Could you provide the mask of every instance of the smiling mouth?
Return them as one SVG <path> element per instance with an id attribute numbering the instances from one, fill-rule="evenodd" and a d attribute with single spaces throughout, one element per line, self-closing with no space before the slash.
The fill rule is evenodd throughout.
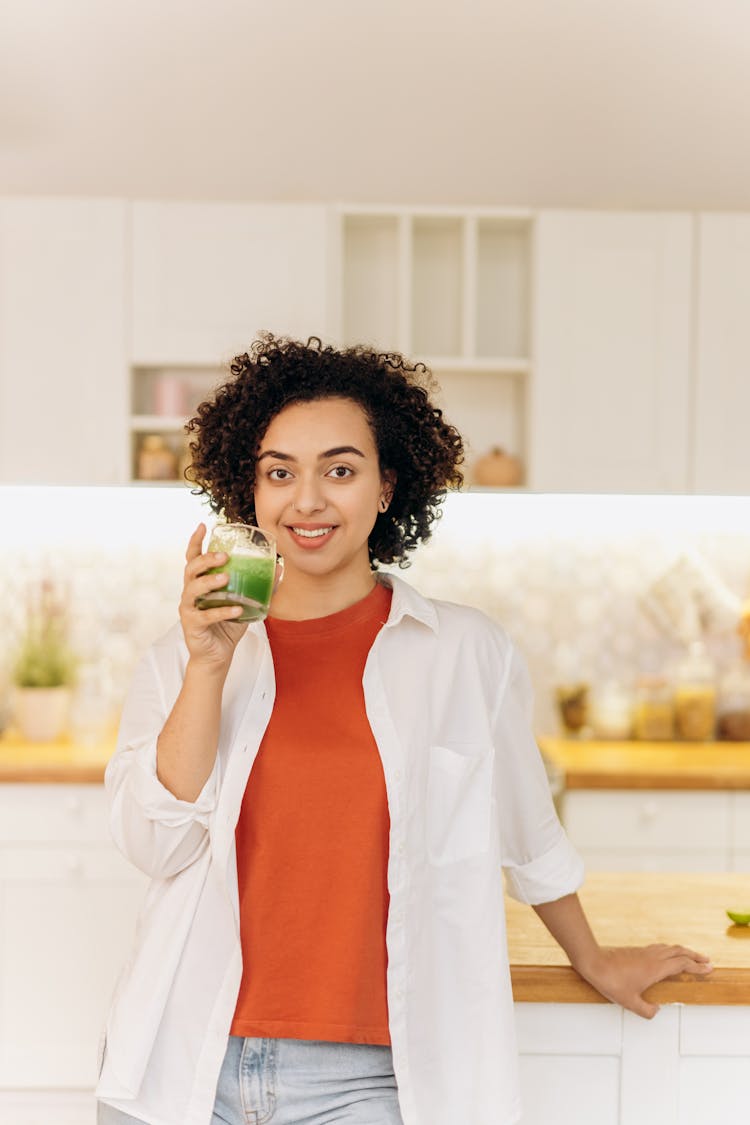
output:
<path id="1" fill-rule="evenodd" d="M 297 535 L 307 538 L 317 538 L 328 534 L 334 529 L 334 525 L 330 525 L 313 529 L 308 529 L 292 525 L 290 529 Z"/>

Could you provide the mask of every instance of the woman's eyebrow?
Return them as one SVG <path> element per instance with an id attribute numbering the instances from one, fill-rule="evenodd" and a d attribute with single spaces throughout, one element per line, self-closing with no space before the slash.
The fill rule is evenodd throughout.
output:
<path id="1" fill-rule="evenodd" d="M 296 461 L 296 459 L 291 455 L 273 450 L 268 450 L 258 455 L 257 460 L 258 461 L 268 457 L 275 459 L 278 459 L 286 461 Z"/>
<path id="2" fill-rule="evenodd" d="M 366 457 L 360 450 L 352 446 L 339 446 L 325 451 L 317 457 L 321 460 L 345 454 L 353 454 L 362 458 Z M 271 458 L 289 462 L 296 462 L 297 459 L 292 455 L 273 450 L 267 450 L 259 454 L 257 461 L 270 457 Z"/>

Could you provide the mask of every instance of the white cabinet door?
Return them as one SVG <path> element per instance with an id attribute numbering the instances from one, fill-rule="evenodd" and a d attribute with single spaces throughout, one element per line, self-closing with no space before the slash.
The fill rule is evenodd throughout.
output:
<path id="1" fill-rule="evenodd" d="M 110 847 L 93 848 L 62 844 L 54 849 L 48 847 L 7 849 L 0 853 L 0 910 L 2 950 L 0 968 L 0 1086 L 92 1088 L 97 1076 L 97 1049 L 116 978 L 130 950 L 138 908 L 145 890 L 145 879 Z"/>
<path id="2" fill-rule="evenodd" d="M 531 397 L 530 485 L 534 490 L 594 492 L 679 492 L 688 490 L 691 273 L 693 219 L 687 214 L 541 212 L 536 229 L 533 382 Z"/>
<path id="3" fill-rule="evenodd" d="M 101 785 L 0 785 L 0 1090 L 92 1089 L 96 1078 L 98 1046 L 114 984 L 130 950 L 137 913 L 149 880 L 124 860 L 109 840 L 104 795 Z M 0 1123 L 4 1101 L 0 1096 Z"/>
<path id="4" fill-rule="evenodd" d="M 142 366 L 191 364 L 216 365 L 247 349 L 259 330 L 300 337 L 328 335 L 329 263 L 331 252 L 328 210 L 322 205 L 251 205 L 227 203 L 136 202 L 133 208 L 133 364 Z"/>
<path id="5" fill-rule="evenodd" d="M 7 483 L 109 484 L 125 482 L 128 474 L 127 377 L 125 346 L 125 259 L 127 204 L 114 200 L 52 199 L 6 199 L 0 202 L 0 482 Z"/>
<path id="6" fill-rule="evenodd" d="M 747 494 L 750 490 L 750 442 L 747 437 L 750 414 L 750 215 L 708 214 L 700 216 L 699 227 L 696 389 L 695 400 L 695 436 L 694 489 L 702 493 Z"/>

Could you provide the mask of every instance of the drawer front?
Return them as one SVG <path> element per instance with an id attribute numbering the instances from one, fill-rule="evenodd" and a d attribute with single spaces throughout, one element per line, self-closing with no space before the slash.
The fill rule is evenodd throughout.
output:
<path id="1" fill-rule="evenodd" d="M 733 803 L 732 832 L 733 845 L 736 849 L 750 851 L 750 793 L 738 791 L 732 794 Z"/>
<path id="2" fill-rule="evenodd" d="M 581 849 L 653 849 L 658 850 L 723 851 L 730 847 L 730 794 L 725 792 L 650 791 L 566 791 L 563 804 L 563 820 L 573 843 Z"/>
<path id="3" fill-rule="evenodd" d="M 587 871 L 626 872 L 725 872 L 731 870 L 731 860 L 727 850 L 715 849 L 658 851 L 653 849 L 638 850 L 625 847 L 611 850 L 581 848 L 580 853 Z"/>
<path id="4" fill-rule="evenodd" d="M 0 784 L 0 843 L 9 843 L 63 841 L 89 843 L 110 841 L 106 797 L 102 785 L 34 784 Z"/>
<path id="5" fill-rule="evenodd" d="M 83 846 L 67 843 L 53 845 L 3 845 L 0 849 L 0 883 L 17 882 L 41 884 L 50 883 L 93 884 L 117 886 L 136 882 L 145 889 L 149 881 L 148 877 L 134 866 L 112 845 Z"/>

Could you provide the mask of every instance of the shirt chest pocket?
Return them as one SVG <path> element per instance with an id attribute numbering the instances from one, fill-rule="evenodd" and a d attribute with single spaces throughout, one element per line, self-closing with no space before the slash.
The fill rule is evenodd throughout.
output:
<path id="1" fill-rule="evenodd" d="M 444 865 L 484 853 L 489 846 L 492 799 L 492 748 L 474 744 L 455 749 L 440 745 L 430 746 L 426 809 L 427 849 L 430 862 L 436 865 Z"/>

